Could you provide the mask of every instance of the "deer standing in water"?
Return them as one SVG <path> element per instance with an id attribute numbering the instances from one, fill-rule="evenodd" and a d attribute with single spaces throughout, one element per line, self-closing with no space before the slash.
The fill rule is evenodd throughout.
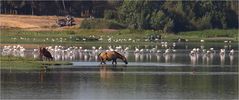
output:
<path id="1" fill-rule="evenodd" d="M 112 63 L 113 64 L 117 64 L 117 60 L 116 62 L 117 58 L 118 58 L 122 60 L 125 64 L 128 64 L 127 59 L 124 57 L 126 56 L 124 56 L 119 53 L 115 51 L 104 51 L 106 52 L 101 52 L 98 56 L 98 57 L 101 62 L 102 65 L 102 63 L 106 64 L 106 61 L 110 61 L 113 60 Z"/>
<path id="2" fill-rule="evenodd" d="M 45 48 L 40 47 L 39 50 L 41 60 L 43 57 L 47 58 L 45 59 L 50 61 L 54 59 L 53 58 L 50 52 Z"/>

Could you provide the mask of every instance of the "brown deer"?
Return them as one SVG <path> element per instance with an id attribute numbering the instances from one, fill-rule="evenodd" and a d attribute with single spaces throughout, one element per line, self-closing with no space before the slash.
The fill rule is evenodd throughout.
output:
<path id="1" fill-rule="evenodd" d="M 45 56 L 46 60 L 52 61 L 50 60 L 53 60 L 53 58 L 50 52 L 45 48 L 40 47 L 39 50 L 41 60 L 43 56 L 44 58 Z"/>
<path id="2" fill-rule="evenodd" d="M 104 51 L 106 52 L 101 52 L 98 56 L 99 60 L 100 60 L 102 65 L 102 63 L 106 64 L 107 59 L 109 61 L 113 60 L 112 63 L 113 65 L 114 63 L 117 64 L 117 60 L 116 62 L 117 58 L 118 58 L 125 62 L 125 64 L 128 64 L 127 59 L 124 57 L 126 56 L 124 56 L 119 53 L 115 51 Z"/>

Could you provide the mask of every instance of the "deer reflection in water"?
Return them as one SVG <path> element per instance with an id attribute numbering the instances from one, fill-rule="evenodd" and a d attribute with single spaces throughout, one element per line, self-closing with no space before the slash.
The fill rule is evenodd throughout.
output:
<path id="1" fill-rule="evenodd" d="M 40 72 L 39 75 L 40 82 L 43 82 L 46 76 L 46 73 L 48 69 L 47 70 L 47 66 L 43 66 L 45 65 L 41 66 Z"/>
<path id="2" fill-rule="evenodd" d="M 125 68 L 127 67 L 121 68 L 123 67 L 120 68 L 115 66 L 117 65 L 110 66 L 104 65 L 106 64 L 101 64 L 100 67 L 99 71 L 100 69 L 100 78 L 103 80 L 113 79 L 113 73 L 116 72 L 121 72 L 127 69 Z"/>

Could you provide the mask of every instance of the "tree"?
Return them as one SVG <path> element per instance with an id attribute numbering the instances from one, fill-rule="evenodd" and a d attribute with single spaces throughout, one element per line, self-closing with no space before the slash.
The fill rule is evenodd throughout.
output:
<path id="1" fill-rule="evenodd" d="M 174 21 L 173 20 L 169 18 L 167 22 L 164 27 L 163 31 L 166 32 L 173 32 L 174 25 Z"/>
<path id="2" fill-rule="evenodd" d="M 161 11 L 154 11 L 152 14 L 151 18 L 150 23 L 153 29 L 158 30 L 163 30 L 164 27 L 167 22 L 166 23 L 167 19 L 166 21 L 166 15 Z"/>
<path id="3" fill-rule="evenodd" d="M 151 11 L 150 8 L 150 2 L 148 1 L 124 1 L 123 3 L 117 10 L 119 17 L 118 17 L 119 19 L 118 20 L 123 23 L 127 23 L 130 29 L 131 28 L 142 29 L 149 28 L 149 23 Z"/>

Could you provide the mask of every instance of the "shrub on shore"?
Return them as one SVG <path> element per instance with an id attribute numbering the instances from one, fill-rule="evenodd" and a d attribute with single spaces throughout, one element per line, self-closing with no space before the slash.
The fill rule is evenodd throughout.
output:
<path id="1" fill-rule="evenodd" d="M 80 27 L 80 28 L 85 29 L 121 29 L 125 28 L 125 26 L 116 22 L 116 21 L 107 20 L 103 19 L 86 19 L 82 21 Z"/>

